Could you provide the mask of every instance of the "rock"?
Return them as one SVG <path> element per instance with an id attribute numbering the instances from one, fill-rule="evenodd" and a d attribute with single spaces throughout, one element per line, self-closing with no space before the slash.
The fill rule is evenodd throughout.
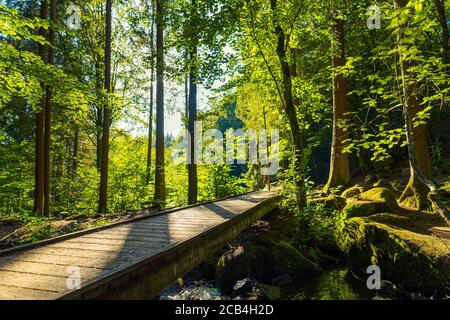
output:
<path id="1" fill-rule="evenodd" d="M 261 283 L 256 283 L 255 288 L 259 293 L 263 299 L 275 300 L 280 298 L 281 296 L 281 292 L 279 288 L 278 287 L 265 284 Z"/>
<path id="2" fill-rule="evenodd" d="M 302 253 L 290 244 L 284 241 L 280 241 L 271 249 L 271 253 L 270 258 L 274 272 L 278 275 L 284 275 L 284 274 L 295 277 L 300 277 L 318 274 L 322 271 L 320 267 L 314 262 L 305 257 Z"/>
<path id="3" fill-rule="evenodd" d="M 234 285 L 233 290 L 236 294 L 245 294 L 251 291 L 253 287 L 253 283 L 251 279 L 247 278 L 240 280 Z"/>
<path id="4" fill-rule="evenodd" d="M 373 188 L 363 193 L 359 196 L 358 197 L 359 200 L 368 201 L 375 201 L 373 202 L 381 201 L 385 203 L 389 211 L 392 211 L 398 208 L 398 202 L 397 204 L 396 198 L 394 194 L 391 190 L 384 188 Z"/>
<path id="5" fill-rule="evenodd" d="M 397 211 L 398 205 L 395 197 L 392 191 L 385 188 L 374 188 L 360 194 L 357 198 L 350 200 L 342 211 L 342 215 L 344 218 L 361 217 L 369 216 L 377 213 Z"/>
<path id="6" fill-rule="evenodd" d="M 324 197 L 311 199 L 308 202 L 309 205 L 312 205 L 323 204 L 326 208 L 334 210 L 342 210 L 342 208 L 344 208 L 346 203 L 346 199 L 342 197 L 335 195 L 329 195 L 328 197 Z"/>
<path id="7" fill-rule="evenodd" d="M 450 285 L 450 240 L 431 236 L 427 234 L 416 231 L 416 225 L 422 225 L 423 221 L 418 221 L 403 217 L 394 218 L 395 214 L 391 214 L 366 217 L 357 217 L 346 220 L 337 228 L 337 241 L 340 248 L 344 251 L 351 266 L 363 276 L 368 266 L 375 264 L 380 267 L 382 279 L 394 282 L 406 290 L 416 292 L 427 293 L 446 288 Z M 381 223 L 376 221 L 385 221 Z M 404 226 L 402 228 L 396 225 Z"/>
<path id="8" fill-rule="evenodd" d="M 379 180 L 373 184 L 373 187 L 376 188 L 385 188 L 393 192 L 396 192 L 396 190 L 395 190 L 390 182 L 384 179 L 381 179 Z"/>
<path id="9" fill-rule="evenodd" d="M 274 285 L 278 287 L 280 287 L 287 284 L 292 282 L 292 278 L 288 275 L 280 275 L 282 276 L 278 276 L 272 279 L 271 283 Z"/>
<path id="10" fill-rule="evenodd" d="M 357 184 L 357 185 L 354 186 L 349 188 L 342 192 L 341 196 L 345 198 L 350 198 L 355 197 L 363 193 L 367 189 L 362 186 Z"/>
<path id="11" fill-rule="evenodd" d="M 348 203 L 343 209 L 341 214 L 343 218 L 362 217 L 369 216 L 380 212 L 384 212 L 389 211 L 384 202 L 380 202 L 353 200 Z"/>
<path id="12" fill-rule="evenodd" d="M 300 248 L 299 246 L 299 251 L 306 257 L 318 265 L 322 266 L 327 265 L 336 264 L 339 260 L 331 256 L 326 254 L 319 249 L 320 248 L 305 246 L 301 246 Z"/>
<path id="13" fill-rule="evenodd" d="M 217 284 L 221 291 L 225 294 L 231 293 L 236 282 L 242 279 L 249 277 L 260 279 L 270 279 L 273 275 L 272 268 L 269 262 L 269 258 L 271 251 L 267 248 L 255 245 L 250 245 L 242 246 L 242 245 L 231 249 L 222 255 L 220 258 L 216 268 L 216 274 Z"/>
<path id="14" fill-rule="evenodd" d="M 269 230 L 271 231 L 261 233 L 255 236 L 251 239 L 251 242 L 256 245 L 264 246 L 265 247 L 269 247 L 273 246 L 276 242 L 277 241 L 279 241 L 282 237 L 281 233 L 277 230 Z"/>

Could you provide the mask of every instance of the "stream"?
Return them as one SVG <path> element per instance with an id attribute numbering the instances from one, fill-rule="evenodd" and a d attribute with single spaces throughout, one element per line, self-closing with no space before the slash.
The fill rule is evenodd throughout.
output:
<path id="1" fill-rule="evenodd" d="M 355 278 L 345 265 L 326 269 L 322 274 L 317 276 L 301 278 L 293 281 L 281 288 L 281 298 L 288 300 L 364 300 L 371 299 L 373 295 L 367 288 L 364 282 Z M 160 300 L 219 300 L 240 299 L 239 297 L 223 296 L 215 286 L 213 282 L 205 282 L 203 283 L 185 283 L 183 287 L 176 283 L 165 289 L 160 295 Z"/>

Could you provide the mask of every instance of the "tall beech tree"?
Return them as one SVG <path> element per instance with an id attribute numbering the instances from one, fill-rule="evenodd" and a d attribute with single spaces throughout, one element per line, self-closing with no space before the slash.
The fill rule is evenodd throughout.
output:
<path id="1" fill-rule="evenodd" d="M 104 89 L 106 95 L 104 99 L 103 118 L 101 149 L 101 151 L 100 185 L 98 210 L 101 214 L 107 211 L 108 189 L 108 176 L 109 154 L 110 119 L 110 107 L 111 99 L 109 95 L 111 92 L 111 59 L 112 25 L 112 0 L 106 0 L 106 4 L 105 11 L 106 9 L 105 30 L 105 54 L 104 77 Z"/>
<path id="2" fill-rule="evenodd" d="M 323 191 L 328 193 L 330 189 L 342 185 L 347 185 L 350 180 L 349 154 L 344 152 L 344 141 L 347 137 L 346 132 L 342 126 L 347 117 L 346 117 L 348 101 L 347 98 L 347 81 L 341 71 L 337 71 L 336 68 L 345 66 L 345 41 L 344 22 L 343 18 L 338 16 L 338 14 L 335 10 L 332 15 L 332 39 L 331 43 L 333 75 L 333 113 L 332 136 L 332 140 L 330 162 L 330 171 L 328 181 Z"/>
<path id="3" fill-rule="evenodd" d="M 45 111 L 46 103 L 45 90 L 46 92 L 45 84 L 41 81 L 41 87 L 43 90 L 44 94 L 41 99 L 40 108 L 36 113 L 35 149 L 35 178 L 34 201 L 34 212 L 36 215 L 40 215 L 44 214 L 44 198 L 45 164 Z M 48 15 L 48 4 L 47 0 L 42 0 L 40 10 L 40 19 L 46 20 Z M 38 54 L 43 61 L 46 61 L 46 50 L 47 46 L 42 43 L 38 43 Z M 48 33 L 44 27 L 40 27 L 39 31 L 39 35 L 46 39 Z"/>
<path id="4" fill-rule="evenodd" d="M 156 148 L 155 175 L 154 206 L 160 207 L 165 205 L 166 199 L 165 170 L 165 162 L 164 121 L 164 72 L 165 68 L 164 63 L 164 0 L 156 0 L 156 51 L 156 129 L 155 146 Z"/>
<path id="5" fill-rule="evenodd" d="M 50 153 L 51 143 L 52 110 L 52 100 L 53 94 L 51 86 L 47 86 L 46 90 L 45 111 L 45 118 L 44 149 L 44 165 L 45 169 L 44 180 L 44 215 L 49 216 L 50 214 L 50 171 L 51 157 Z M 53 66 L 55 62 L 56 31 L 55 33 L 57 6 L 56 0 L 50 0 L 50 27 L 48 31 L 48 40 L 49 44 L 48 49 L 48 63 Z"/>
<path id="6" fill-rule="evenodd" d="M 197 202 L 198 192 L 198 183 L 196 158 L 195 154 L 196 152 L 195 147 L 195 122 L 197 119 L 197 87 L 198 71 L 197 67 L 198 61 L 197 53 L 198 49 L 198 29 L 197 6 L 196 0 L 192 0 L 191 3 L 190 19 L 189 17 L 190 25 L 188 36 L 190 38 L 189 59 L 190 62 L 189 67 L 189 83 L 188 106 L 188 117 L 189 147 L 189 153 L 188 151 L 189 161 L 187 166 L 188 172 L 188 204 L 194 204 Z"/>
<path id="7" fill-rule="evenodd" d="M 147 186 L 150 182 L 150 180 L 152 161 L 153 135 L 153 130 L 154 98 L 154 85 L 155 63 L 155 59 L 154 36 L 155 14 L 155 0 L 151 0 L 151 5 L 150 42 L 150 90 L 149 105 L 148 128 L 148 138 L 146 172 L 146 182 Z"/>

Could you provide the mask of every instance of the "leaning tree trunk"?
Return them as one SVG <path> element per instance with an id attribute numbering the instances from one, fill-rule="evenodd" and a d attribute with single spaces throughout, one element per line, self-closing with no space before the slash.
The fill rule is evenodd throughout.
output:
<path id="1" fill-rule="evenodd" d="M 346 135 L 345 131 L 340 127 L 340 123 L 346 119 L 347 105 L 347 82 L 342 73 L 333 75 L 333 126 L 329 178 L 327 183 L 324 188 L 324 192 L 328 193 L 330 189 L 342 185 L 347 185 L 350 180 L 349 155 L 343 152 Z M 333 71 L 335 74 L 337 67 L 341 67 L 345 65 L 345 50 L 344 27 L 344 22 L 341 18 L 337 18 L 333 14 L 333 20 L 332 35 L 336 37 L 332 41 L 332 63 Z"/>
<path id="2" fill-rule="evenodd" d="M 42 215 L 44 212 L 44 191 L 45 169 L 45 158 L 44 154 L 45 134 L 45 112 L 46 98 L 43 96 L 40 103 L 40 109 L 36 114 L 35 152 L 35 179 L 34 202 L 34 215 Z M 47 0 L 41 0 L 40 19 L 44 20 L 47 19 L 48 11 L 48 7 Z M 43 44 L 38 44 L 39 57 L 45 62 L 46 54 L 46 46 Z M 47 32 L 42 26 L 39 30 L 39 35 L 45 38 Z M 41 86 L 45 94 L 45 85 L 41 82 Z"/>
<path id="3" fill-rule="evenodd" d="M 103 112 L 102 142 L 101 155 L 100 182 L 99 202 L 98 212 L 103 213 L 107 212 L 108 179 L 109 151 L 110 118 L 110 97 L 106 96 Z M 112 17 L 112 0 L 106 0 L 106 14 L 105 33 L 106 37 L 105 42 L 105 53 L 104 88 L 107 94 L 111 93 L 111 39 Z"/>
<path id="4" fill-rule="evenodd" d="M 279 24 L 275 22 L 275 33 L 277 37 L 277 48 L 276 50 L 280 63 L 283 80 L 282 89 L 281 89 L 284 101 L 284 108 L 290 126 L 292 138 L 292 155 L 294 170 L 294 180 L 295 194 L 298 208 L 301 210 L 306 206 L 306 190 L 304 178 L 303 157 L 303 139 L 302 134 L 297 117 L 297 113 L 294 102 L 292 90 L 292 86 L 291 71 L 287 60 L 285 43 L 286 39 L 285 33 Z M 273 12 L 276 12 L 276 0 L 271 0 L 271 8 Z"/>
<path id="5" fill-rule="evenodd" d="M 165 178 L 165 162 L 164 155 L 165 151 L 164 138 L 164 62 L 163 15 L 163 9 L 162 0 L 156 0 L 156 54 L 157 58 L 156 67 L 157 80 L 156 87 L 156 144 L 155 183 L 155 189 L 153 202 L 155 207 L 160 207 L 164 206 L 166 201 Z"/>
<path id="6" fill-rule="evenodd" d="M 448 225 L 450 225 L 450 212 L 440 200 L 436 183 L 431 179 L 431 164 L 426 135 L 427 131 L 425 125 L 414 126 L 414 120 L 418 112 L 422 110 L 419 97 L 417 91 L 417 84 L 414 73 L 410 70 L 416 63 L 410 60 L 406 60 L 403 52 L 408 50 L 408 44 L 403 44 L 402 28 L 407 27 L 403 25 L 397 29 L 397 36 L 403 94 L 402 105 L 406 131 L 406 136 L 411 173 L 409 182 L 401 196 L 400 201 L 404 201 L 409 200 L 409 203 L 414 205 L 419 209 L 428 206 L 428 199 L 432 205 L 434 210 L 438 212 Z M 409 0 L 394 0 L 395 8 L 404 8 Z"/>

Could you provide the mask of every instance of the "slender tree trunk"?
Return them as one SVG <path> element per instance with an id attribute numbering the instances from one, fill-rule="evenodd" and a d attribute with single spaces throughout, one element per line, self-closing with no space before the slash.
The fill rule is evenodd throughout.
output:
<path id="1" fill-rule="evenodd" d="M 45 113 L 46 97 L 43 96 L 40 103 L 40 109 L 36 114 L 35 152 L 35 179 L 34 202 L 34 215 L 44 215 L 44 190 L 45 168 L 44 142 L 45 140 Z M 46 20 L 48 13 L 48 5 L 46 0 L 41 0 L 40 19 Z M 46 61 L 46 46 L 41 44 L 40 43 L 38 49 L 40 58 L 44 61 Z M 39 30 L 39 35 L 45 38 L 47 33 L 45 29 L 41 27 Z M 45 94 L 45 84 L 41 82 L 41 86 Z"/>
<path id="2" fill-rule="evenodd" d="M 277 37 L 277 53 L 280 63 L 283 80 L 283 84 L 281 89 L 284 101 L 284 108 L 290 126 L 292 138 L 292 151 L 294 170 L 294 181 L 297 205 L 300 211 L 306 206 L 306 191 L 304 178 L 303 157 L 303 141 L 302 132 L 299 125 L 297 117 L 297 113 L 294 102 L 292 91 L 292 82 L 290 68 L 287 60 L 285 44 L 286 38 L 284 31 L 278 23 L 275 23 L 275 33 Z M 276 12 L 276 0 L 271 0 L 271 8 L 273 12 Z"/>
<path id="3" fill-rule="evenodd" d="M 108 96 L 105 101 L 103 112 L 103 123 L 102 138 L 101 159 L 100 182 L 99 203 L 98 213 L 103 213 L 107 212 L 108 179 L 109 149 L 110 113 L 110 99 Z M 111 91 L 111 39 L 112 17 L 112 0 L 106 0 L 106 14 L 105 33 L 106 37 L 105 42 L 105 70 L 104 89 L 108 95 Z"/>
<path id="4" fill-rule="evenodd" d="M 339 127 L 339 124 L 346 119 L 347 105 L 347 81 L 343 75 L 341 73 L 333 75 L 333 127 L 329 178 L 324 190 L 327 194 L 330 188 L 336 187 L 340 185 L 347 185 L 350 180 L 349 155 L 343 152 L 344 145 L 343 142 L 346 138 L 346 134 L 343 129 Z M 332 35 L 336 38 L 332 40 L 332 62 L 333 72 L 337 72 L 334 69 L 345 65 L 345 56 L 344 21 L 336 16 L 334 12 L 333 17 Z"/>
<path id="5" fill-rule="evenodd" d="M 185 77 L 185 118 L 188 119 L 189 117 L 189 77 L 187 74 Z"/>
<path id="6" fill-rule="evenodd" d="M 72 176 L 75 177 L 77 172 L 78 162 L 78 158 L 79 132 L 78 126 L 75 127 L 75 128 L 73 140 L 73 145 L 72 164 Z"/>
<path id="7" fill-rule="evenodd" d="M 50 166 L 51 158 L 50 154 L 51 140 L 51 132 L 52 110 L 52 89 L 47 85 L 46 92 L 45 121 L 44 148 L 44 161 L 45 165 L 44 184 L 44 215 L 49 216 L 50 214 Z M 56 13 L 56 0 L 50 0 L 50 19 L 52 24 L 49 29 L 48 34 L 48 40 L 50 44 L 48 51 L 48 62 L 50 65 L 54 65 L 55 59 L 55 50 L 54 48 L 56 43 L 55 39 L 56 37 L 55 33 Z"/>
<path id="8" fill-rule="evenodd" d="M 197 203 L 198 192 L 197 169 L 197 165 L 195 162 L 195 152 L 196 154 L 195 145 L 195 122 L 197 119 L 197 49 L 197 37 L 196 22 L 197 18 L 196 5 L 196 1 L 192 0 L 191 24 L 191 28 L 193 28 L 192 47 L 190 51 L 189 95 L 188 112 L 188 128 L 190 140 L 189 143 L 189 150 L 188 154 L 190 158 L 187 166 L 188 172 L 188 203 L 193 204 Z"/>
<path id="9" fill-rule="evenodd" d="M 154 54 L 154 22 L 155 6 L 153 0 L 151 2 L 152 12 L 151 31 L 150 36 L 151 40 L 150 45 L 151 64 L 150 99 L 149 117 L 148 144 L 147 154 L 146 175 L 146 182 L 147 186 L 150 182 L 151 170 L 152 155 L 153 137 L 153 116 L 154 94 L 154 70 L 155 66 L 154 59 L 155 59 Z"/>
<path id="10" fill-rule="evenodd" d="M 414 126 L 414 120 L 418 114 L 423 108 L 420 104 L 420 99 L 417 86 L 416 77 L 411 68 L 416 65 L 415 61 L 405 59 L 403 52 L 408 50 L 409 42 L 405 42 L 403 36 L 402 32 L 406 25 L 399 25 L 397 31 L 397 37 L 403 95 L 402 101 L 404 118 L 406 130 L 406 136 L 411 174 L 409 182 L 401 196 L 400 201 L 407 201 L 408 204 L 414 206 L 419 209 L 427 208 L 429 201 L 432 205 L 434 210 L 438 212 L 448 225 L 450 225 L 450 212 L 441 201 L 439 195 L 437 186 L 432 179 L 432 170 L 427 141 L 427 131 L 425 125 Z M 401 9 L 407 5 L 408 0 L 394 0 L 395 7 Z"/>
<path id="11" fill-rule="evenodd" d="M 445 64 L 450 64 L 450 37 L 449 28 L 447 23 L 447 19 L 444 0 L 434 0 L 434 2 L 438 15 L 439 22 L 441 27 L 442 47 L 442 53 L 443 59 Z M 448 71 L 450 68 L 447 68 Z"/>
<path id="12" fill-rule="evenodd" d="M 156 0 L 156 53 L 157 57 L 156 68 L 157 81 L 156 88 L 156 153 L 155 176 L 154 206 L 159 207 L 164 206 L 166 201 L 165 178 L 165 162 L 164 155 L 165 151 L 164 138 L 164 54 L 163 19 L 164 15 L 163 2 L 162 0 Z"/>

